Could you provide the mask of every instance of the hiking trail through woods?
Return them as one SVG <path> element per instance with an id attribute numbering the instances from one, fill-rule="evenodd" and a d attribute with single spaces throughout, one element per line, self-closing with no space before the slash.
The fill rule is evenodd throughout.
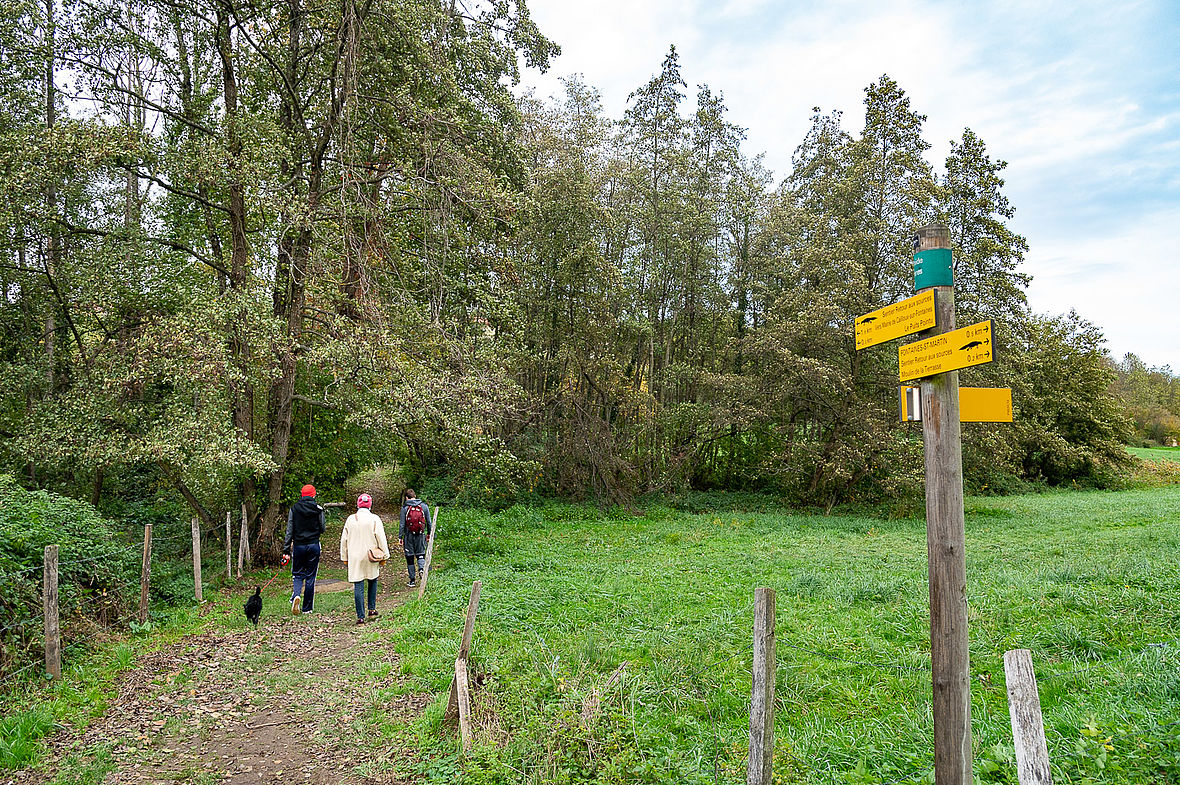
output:
<path id="1" fill-rule="evenodd" d="M 391 746 L 371 725 L 413 720 L 434 698 L 401 676 L 398 658 L 393 649 L 395 630 L 385 615 L 364 626 L 356 626 L 351 590 L 329 598 L 317 591 L 316 613 L 298 616 L 277 613 L 269 601 L 259 629 L 214 629 L 189 636 L 164 649 L 146 654 L 117 679 L 117 692 L 102 714 L 81 731 L 65 729 L 49 739 L 44 763 L 33 770 L 0 775 L 0 785 L 51 783 L 69 770 L 87 770 L 106 775 L 83 781 L 109 783 L 190 783 L 196 785 L 292 782 L 319 785 L 410 782 L 391 773 L 385 761 L 416 754 L 411 740 L 394 739 Z M 378 607 L 383 614 L 412 595 L 401 586 L 396 569 L 384 573 Z M 206 606 L 206 613 L 242 614 L 240 602 L 226 608 Z M 277 584 L 265 594 L 271 600 L 284 590 Z M 250 591 L 237 589 L 243 602 Z"/>

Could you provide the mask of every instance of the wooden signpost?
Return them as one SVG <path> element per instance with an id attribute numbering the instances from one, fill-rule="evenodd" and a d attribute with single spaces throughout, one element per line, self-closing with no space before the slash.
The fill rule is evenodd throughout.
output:
<path id="1" fill-rule="evenodd" d="M 958 387 L 958 370 L 994 360 L 995 342 L 991 320 L 956 330 L 954 302 L 953 267 L 949 228 L 934 224 L 919 230 L 914 259 L 916 296 L 857 318 L 855 325 L 857 350 L 924 330 L 922 340 L 898 348 L 900 382 L 918 380 L 918 387 L 901 387 L 899 398 L 901 419 L 922 421 L 924 443 L 935 763 L 935 785 L 972 785 L 971 717 L 967 622 L 964 508 L 960 421 L 1011 421 L 1011 391 Z"/>

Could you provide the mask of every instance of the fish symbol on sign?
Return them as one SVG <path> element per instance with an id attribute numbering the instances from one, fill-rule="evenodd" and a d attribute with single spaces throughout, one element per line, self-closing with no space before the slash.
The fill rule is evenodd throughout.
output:
<path id="1" fill-rule="evenodd" d="M 878 317 L 872 316 L 868 316 L 861 320 L 860 324 L 866 324 L 872 321 L 876 321 Z"/>
<path id="2" fill-rule="evenodd" d="M 978 347 L 983 345 L 983 342 L 976 340 L 977 341 L 972 341 L 960 348 L 960 350 L 963 351 Z"/>

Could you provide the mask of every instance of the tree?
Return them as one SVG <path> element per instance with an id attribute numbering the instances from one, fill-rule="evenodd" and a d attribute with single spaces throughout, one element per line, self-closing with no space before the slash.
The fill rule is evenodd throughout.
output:
<path id="1" fill-rule="evenodd" d="M 1028 316 L 1015 332 L 1014 375 L 1012 381 L 1014 399 L 1021 402 L 1012 428 L 1021 451 L 1022 475 L 1054 485 L 1069 483 L 1103 484 L 1109 482 L 1117 469 L 1127 465 L 1130 459 L 1124 447 L 1130 432 L 1130 422 L 1119 401 L 1110 392 L 1116 378 L 1103 347 L 1104 339 L 1098 328 L 1071 311 L 1064 317 Z"/>
<path id="2" fill-rule="evenodd" d="M 969 324 L 989 317 L 1000 321 L 1020 318 L 1026 302 L 1025 289 L 1032 277 L 1017 270 L 1028 248 L 1026 240 L 1012 231 L 1005 223 L 1015 215 L 1015 210 L 1001 191 L 1005 181 L 999 176 L 1008 163 L 993 160 L 988 156 L 983 141 L 969 129 L 964 129 L 961 140 L 952 142 L 939 192 L 939 210 L 942 218 L 950 228 L 955 255 L 954 276 L 956 307 L 961 324 Z"/>

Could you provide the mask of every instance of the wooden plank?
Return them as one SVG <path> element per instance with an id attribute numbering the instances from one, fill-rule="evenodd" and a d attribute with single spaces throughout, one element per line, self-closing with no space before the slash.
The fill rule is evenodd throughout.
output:
<path id="1" fill-rule="evenodd" d="M 201 604 L 203 602 L 201 539 L 201 534 L 197 517 L 192 517 L 191 522 L 194 586 L 196 603 Z"/>
<path id="2" fill-rule="evenodd" d="M 455 677 L 454 681 L 457 686 L 459 727 L 463 753 L 469 752 L 473 742 L 473 737 L 471 725 L 471 717 L 468 673 L 465 659 L 461 658 L 455 661 Z"/>
<path id="3" fill-rule="evenodd" d="M 58 566 L 59 545 L 49 545 L 44 548 L 43 575 L 44 655 L 46 672 L 54 679 L 61 679 L 61 642 L 59 613 Z"/>
<path id="4" fill-rule="evenodd" d="M 433 511 L 431 528 L 425 558 L 425 566 L 422 574 L 420 577 L 420 583 L 417 597 L 421 600 L 426 589 L 427 581 L 431 572 L 432 555 L 437 531 L 438 509 L 436 506 Z"/>
<path id="5" fill-rule="evenodd" d="M 752 695 L 750 717 L 750 739 L 746 781 L 748 785 L 770 785 L 772 781 L 774 740 L 774 704 L 776 663 L 775 640 L 775 592 L 769 588 L 755 588 L 755 599 Z"/>
<path id="6" fill-rule="evenodd" d="M 150 579 L 152 536 L 152 524 L 146 524 L 144 528 L 144 540 L 141 573 L 141 591 L 138 612 L 138 621 L 141 625 L 148 621 L 148 607 Z"/>
<path id="7" fill-rule="evenodd" d="M 472 640 L 475 620 L 478 609 L 481 585 L 481 581 L 477 580 L 473 582 L 464 628 L 461 644 L 457 658 L 465 661 L 468 657 Z M 452 681 L 447 711 L 445 717 L 453 719 L 458 715 L 458 699 L 456 682 Z"/>
<path id="8" fill-rule="evenodd" d="M 1051 785 L 1052 781 L 1039 697 L 1030 651 L 1025 649 L 1009 650 L 1004 654 L 1004 665 L 1011 723 L 1015 745 L 1019 785 Z"/>
<path id="9" fill-rule="evenodd" d="M 473 581 L 461 644 L 458 658 L 467 660 L 472 642 L 474 625 L 479 605 L 481 586 L 481 580 Z"/>
<path id="10" fill-rule="evenodd" d="M 972 757 L 967 612 L 965 592 L 966 572 L 958 372 L 953 371 L 922 379 L 920 386 L 925 456 L 926 501 L 935 761 L 935 774 L 938 785 L 972 785 Z M 955 319 L 953 287 L 938 287 L 938 316 L 934 334 L 954 330 Z M 949 229 L 933 226 L 919 232 L 920 246 L 927 248 L 949 248 Z"/>

